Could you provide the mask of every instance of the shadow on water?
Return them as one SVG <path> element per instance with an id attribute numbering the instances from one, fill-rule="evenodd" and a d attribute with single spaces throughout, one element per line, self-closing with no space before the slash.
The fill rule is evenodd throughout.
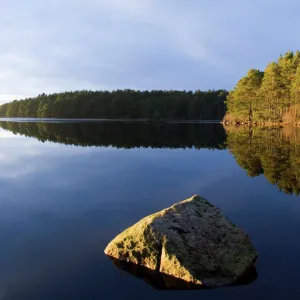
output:
<path id="1" fill-rule="evenodd" d="M 126 272 L 138 278 L 143 280 L 156 289 L 161 290 L 194 290 L 213 289 L 185 281 L 169 275 L 160 273 L 139 265 L 123 261 L 108 256 L 112 261 L 115 266 L 121 270 Z M 251 284 L 257 279 L 258 275 L 255 267 L 253 266 L 247 273 L 246 275 L 240 278 L 235 284 L 227 286 L 230 287 Z"/>

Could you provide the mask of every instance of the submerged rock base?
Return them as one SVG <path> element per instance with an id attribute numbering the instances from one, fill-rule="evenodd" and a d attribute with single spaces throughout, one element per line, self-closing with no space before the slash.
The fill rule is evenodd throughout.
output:
<path id="1" fill-rule="evenodd" d="M 208 287 L 190 282 L 188 282 L 172 276 L 152 270 L 148 268 L 132 263 L 130 263 L 110 257 L 109 257 L 115 266 L 121 270 L 126 272 L 133 276 L 143 280 L 156 289 L 161 290 L 179 290 L 208 289 L 212 287 Z M 250 284 L 256 280 L 258 276 L 257 273 L 256 268 L 253 266 L 246 274 L 233 284 L 227 286 L 236 287 L 234 286 L 246 285 Z"/>
<path id="2" fill-rule="evenodd" d="M 249 237 L 244 231 L 233 224 L 222 214 L 220 210 L 201 197 L 196 195 L 161 211 L 144 218 L 140 221 L 117 236 L 105 249 L 105 254 L 118 260 L 135 264 L 172 277 L 194 285 L 208 287 L 230 285 L 235 283 L 249 272 L 253 266 L 258 255 L 252 245 Z"/>

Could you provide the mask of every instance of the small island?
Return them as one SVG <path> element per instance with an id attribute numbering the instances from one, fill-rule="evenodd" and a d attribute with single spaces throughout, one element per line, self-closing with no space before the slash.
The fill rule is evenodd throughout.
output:
<path id="1" fill-rule="evenodd" d="M 300 51 L 294 53 L 289 51 L 279 57 L 278 61 L 269 63 L 264 71 L 253 69 L 249 70 L 247 74 L 239 80 L 237 84 L 229 94 L 226 101 L 227 108 L 227 112 L 223 120 L 224 124 L 277 125 L 300 125 Z"/>

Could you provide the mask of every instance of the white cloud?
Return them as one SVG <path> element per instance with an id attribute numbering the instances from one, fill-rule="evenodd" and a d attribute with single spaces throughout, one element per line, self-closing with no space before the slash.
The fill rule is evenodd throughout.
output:
<path id="1" fill-rule="evenodd" d="M 152 89 L 156 88 L 169 89 L 190 89 L 231 88 L 239 77 L 251 67 L 263 67 L 282 52 L 297 47 L 300 41 L 298 37 L 291 33 L 291 28 L 299 28 L 300 21 L 296 13 L 300 8 L 299 2 L 295 0 L 286 1 L 284 6 L 281 0 L 262 2 L 258 0 L 249 2 L 232 0 L 211 2 L 207 0 L 200 1 L 166 0 L 87 0 L 83 3 L 79 0 L 54 0 L 50 2 L 34 0 L 3 0 L 1 4 L 0 21 L 0 102 L 26 96 L 33 96 L 39 93 L 79 89 L 102 89 L 129 88 Z"/>

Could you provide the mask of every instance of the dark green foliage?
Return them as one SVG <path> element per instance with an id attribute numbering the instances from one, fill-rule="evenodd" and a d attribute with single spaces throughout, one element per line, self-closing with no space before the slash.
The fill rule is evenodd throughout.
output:
<path id="1" fill-rule="evenodd" d="M 270 62 L 263 73 L 258 70 L 250 70 L 245 77 L 240 80 L 235 87 L 229 94 L 226 101 L 228 109 L 227 115 L 225 119 L 237 121 L 278 122 L 284 122 L 291 123 L 299 120 L 300 108 L 299 109 L 300 99 L 299 95 L 300 87 L 299 73 L 300 61 L 300 54 L 298 50 L 295 54 L 289 50 L 285 55 L 281 55 L 277 62 Z"/>
<path id="2" fill-rule="evenodd" d="M 221 120 L 224 116 L 226 108 L 224 102 L 228 93 L 224 90 L 203 92 L 198 91 L 194 92 L 180 91 L 150 91 L 118 90 L 113 92 L 103 91 L 82 91 L 68 92 L 48 95 L 42 94 L 36 97 L 4 104 L 0 106 L 0 117 L 18 117 L 41 118 L 88 118 L 111 119 L 144 119 L 167 120 Z"/>
<path id="3" fill-rule="evenodd" d="M 138 147 L 153 148 L 194 148 L 224 149 L 226 135 L 223 127 L 219 124 L 191 124 L 185 123 L 181 124 L 177 123 L 153 122 L 117 122 L 113 121 L 107 122 L 64 122 L 58 123 L 52 122 L 48 123 L 40 122 L 9 122 L 1 121 L 0 127 L 14 133 L 36 138 L 43 142 L 49 141 L 57 143 L 69 144 L 79 146 L 111 146 L 119 148 L 134 148 Z"/>

